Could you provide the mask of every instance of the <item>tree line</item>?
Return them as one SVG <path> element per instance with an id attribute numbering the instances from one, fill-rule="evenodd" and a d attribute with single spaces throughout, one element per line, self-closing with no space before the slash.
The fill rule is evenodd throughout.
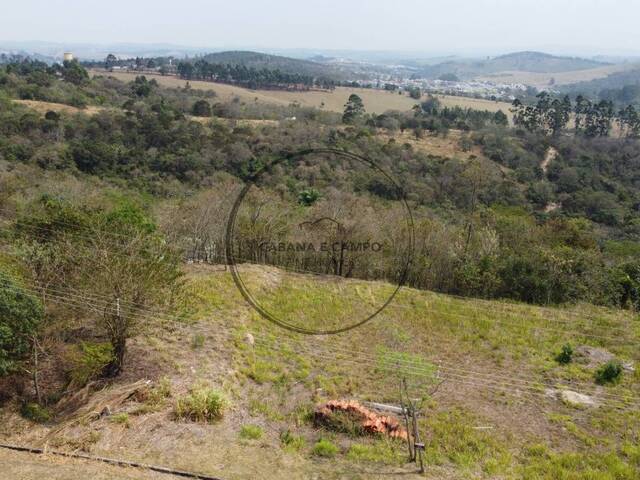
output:
<path id="1" fill-rule="evenodd" d="M 568 128 L 572 119 L 575 133 L 589 138 L 610 136 L 615 122 L 619 127 L 621 136 L 637 138 L 640 134 L 640 114 L 631 103 L 617 112 L 612 101 L 608 100 L 593 101 L 581 95 L 576 96 L 575 104 L 567 94 L 562 98 L 554 98 L 547 92 L 541 92 L 536 96 L 537 102 L 532 105 L 523 104 L 519 99 L 514 100 L 511 111 L 514 115 L 514 123 L 531 131 L 557 136 Z"/>
<path id="2" fill-rule="evenodd" d="M 180 77 L 186 79 L 194 79 L 239 85 L 251 89 L 288 89 L 302 90 L 314 88 L 334 89 L 336 84 L 334 80 L 326 78 L 320 78 L 305 74 L 284 72 L 278 69 L 256 68 L 238 64 L 230 64 L 212 63 L 201 59 L 194 62 L 184 61 L 178 63 L 177 72 Z"/>

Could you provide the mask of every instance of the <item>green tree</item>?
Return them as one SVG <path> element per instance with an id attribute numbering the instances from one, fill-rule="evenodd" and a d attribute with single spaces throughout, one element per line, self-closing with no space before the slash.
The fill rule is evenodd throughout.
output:
<path id="1" fill-rule="evenodd" d="M 409 96 L 414 99 L 418 100 L 421 98 L 422 94 L 420 88 L 416 87 L 411 87 L 407 90 L 409 91 Z"/>
<path id="2" fill-rule="evenodd" d="M 117 57 L 114 55 L 110 53 L 111 54 L 108 54 L 105 60 L 105 69 L 109 69 L 112 68 L 117 61 Z"/>
<path id="3" fill-rule="evenodd" d="M 359 96 L 355 94 L 351 94 L 348 99 L 347 104 L 346 102 L 342 119 L 344 123 L 353 123 L 364 115 L 365 111 L 364 105 L 362 100 Z"/>
<path id="4" fill-rule="evenodd" d="M 89 77 L 87 70 L 79 64 L 78 60 L 72 60 L 70 61 L 64 61 L 62 68 L 62 76 L 65 81 L 72 83 L 76 85 L 80 85 L 88 81 Z"/>
<path id="5" fill-rule="evenodd" d="M 135 333 L 141 330 L 150 319 L 143 316 L 140 312 L 167 302 L 177 287 L 181 276 L 178 252 L 168 245 L 162 235 L 158 233 L 155 223 L 138 207 L 127 203 L 111 211 L 94 215 L 86 241 L 82 241 L 78 247 L 81 256 L 78 260 L 79 266 L 76 288 L 85 290 L 90 294 L 112 299 L 111 305 L 98 320 L 98 324 L 112 345 L 114 358 L 104 371 L 107 376 L 118 375 L 124 366 L 127 340 Z"/>
<path id="6" fill-rule="evenodd" d="M 493 115 L 493 120 L 496 125 L 507 126 L 508 126 L 508 118 L 506 114 L 500 110 L 499 110 Z"/>
<path id="7" fill-rule="evenodd" d="M 208 101 L 202 99 L 195 102 L 192 108 L 192 115 L 200 117 L 210 117 L 212 113 L 211 107 Z"/>
<path id="8" fill-rule="evenodd" d="M 45 200 L 44 212 L 25 218 L 16 227 L 26 245 L 36 245 L 25 251 L 26 262 L 35 282 L 44 288 L 54 284 L 58 290 L 71 290 L 81 297 L 108 299 L 104 308 L 94 316 L 92 324 L 96 327 L 95 336 L 101 336 L 112 345 L 113 360 L 103 372 L 109 376 L 116 376 L 123 368 L 128 339 L 154 319 L 145 312 L 160 305 L 167 306 L 179 284 L 181 275 L 179 254 L 173 247 L 169 246 L 153 221 L 140 207 L 125 201 L 111 209 L 86 209 L 60 200 Z M 48 231 L 47 237 L 42 237 L 40 230 L 33 230 L 33 224 Z"/>
<path id="9" fill-rule="evenodd" d="M 16 370 L 19 363 L 29 357 L 33 344 L 33 340 L 43 319 L 43 310 L 39 301 L 20 287 L 5 273 L 0 272 L 0 377 Z"/>

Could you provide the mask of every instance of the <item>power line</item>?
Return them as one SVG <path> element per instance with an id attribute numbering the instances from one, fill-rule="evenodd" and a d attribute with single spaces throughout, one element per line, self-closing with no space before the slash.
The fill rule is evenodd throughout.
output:
<path id="1" fill-rule="evenodd" d="M 442 360 L 422 358 L 419 364 L 417 360 L 411 361 L 395 358 L 385 362 L 392 364 L 390 367 L 392 371 L 402 366 L 401 372 L 429 377 L 433 375 L 432 369 L 425 368 L 422 362 L 427 361 L 438 362 L 439 368 L 450 377 L 461 379 L 470 379 L 493 387 L 522 389 L 534 394 L 540 393 L 539 389 L 544 386 L 555 388 L 561 387 L 568 388 L 575 388 L 580 385 L 551 385 L 540 382 L 509 379 L 505 381 L 503 376 L 497 379 L 494 375 L 443 365 Z M 381 362 L 379 357 L 374 357 L 363 351 L 337 348 L 335 342 L 331 348 L 332 353 L 342 353 L 349 356 L 355 355 L 362 361 L 366 361 L 367 365 L 383 369 L 387 368 L 384 361 Z M 82 308 L 82 303 L 78 300 L 69 301 L 62 296 L 56 295 L 49 295 L 56 301 L 77 308 Z M 629 402 L 631 397 L 607 393 L 598 394 L 610 400 L 618 400 L 622 402 Z M 86 302 L 93 312 L 103 313 L 98 304 Z M 148 316 L 137 314 L 130 314 L 138 319 L 148 319 Z M 309 346 L 300 346 L 308 353 L 313 353 Z M 274 349 L 278 349 L 278 344 L 273 342 L 267 344 Z M 228 340 L 231 335 L 225 334 L 224 338 Z M 266 341 L 257 339 L 262 342 Z"/>
<path id="2" fill-rule="evenodd" d="M 566 315 L 600 319 L 601 318 L 592 313 L 578 312 L 557 309 L 551 310 L 547 307 L 539 305 L 530 306 L 539 310 L 550 310 L 555 316 L 559 313 Z M 473 297 L 472 300 L 479 303 L 488 303 L 492 312 L 495 311 L 496 304 L 501 304 L 504 310 L 517 305 L 497 299 L 487 300 Z M 278 265 L 271 265 L 277 268 L 295 273 L 312 274 L 326 276 L 325 274 L 310 270 L 298 269 L 293 269 Z M 59 224 L 69 226 L 74 228 L 89 229 L 84 225 L 80 225 L 67 222 L 57 219 L 52 221 L 52 225 Z M 129 239 L 129 235 L 97 229 L 102 235 L 111 236 L 115 236 Z M 34 225 L 27 223 L 22 223 L 21 226 L 49 231 L 48 227 Z M 449 297 L 469 301 L 471 297 L 466 297 L 453 294 L 440 294 Z M 64 232 L 65 234 L 77 236 L 80 238 L 91 240 L 93 238 L 74 232 Z M 254 263 L 257 260 L 233 256 L 234 258 L 248 262 Z M 226 262 L 226 256 L 218 255 L 213 256 Z M 223 204 L 228 201 L 230 196 L 228 196 L 220 203 Z M 13 213 L 5 209 L 0 209 L 0 212 L 4 212 Z M 554 319 L 555 322 L 561 322 L 560 320 Z M 224 248 L 223 244 L 220 248 Z M 523 305 L 529 306 L 527 303 Z M 0 227 L 0 230 L 4 229 Z"/>
<path id="3" fill-rule="evenodd" d="M 522 322 L 520 325 L 515 322 L 496 319 L 473 319 L 479 322 L 487 322 L 512 327 L 516 327 L 534 330 L 541 330 L 566 335 L 570 335 L 574 333 L 578 336 L 589 338 L 605 340 L 615 344 L 625 344 L 620 341 L 620 337 L 615 337 L 603 335 L 588 333 L 582 331 L 556 328 L 536 325 L 531 323 L 524 323 L 528 320 L 519 315 L 519 318 Z M 431 313 L 437 313 L 444 316 L 454 317 L 469 320 L 469 317 L 455 312 L 444 312 L 440 310 L 432 309 Z M 394 308 L 415 311 L 415 307 L 408 305 L 400 305 L 396 303 L 390 303 L 386 308 Z M 552 323 L 562 325 L 566 325 L 570 323 L 555 319 L 543 318 L 548 323 Z M 350 295 L 342 293 L 338 295 L 341 298 L 349 298 L 362 300 L 361 296 Z M 621 327 L 614 327 L 610 329 L 627 335 L 629 332 Z M 115 253 L 110 254 L 122 258 L 132 257 L 128 255 Z M 93 256 L 83 255 L 86 258 L 93 258 Z M 484 312 L 479 312 L 476 308 L 476 313 L 484 314 Z M 446 298 L 446 294 L 439 294 Z M 281 267 L 274 266 L 272 267 L 282 269 Z M 593 328 L 592 323 L 589 327 Z"/>
<path id="4" fill-rule="evenodd" d="M 294 269 L 277 265 L 271 265 L 272 267 L 295 273 L 320 275 L 323 276 L 327 276 L 327 274 L 322 274 L 314 271 Z M 608 337 L 600 335 L 589 334 L 580 332 L 582 336 L 587 336 L 593 338 L 601 338 L 613 341 L 618 341 L 617 337 Z M 545 320 L 559 325 L 570 324 L 570 322 L 557 319 L 551 319 L 546 316 Z M 85 236 L 74 232 L 66 232 L 64 233 L 91 241 L 95 240 L 94 238 Z M 627 333 L 627 331 L 620 327 L 613 327 L 609 329 L 615 331 L 620 331 L 620 333 Z M 255 259 L 249 259 L 240 257 L 236 257 L 237 260 L 243 260 L 252 263 L 256 263 Z M 389 304 L 394 308 L 401 308 L 410 309 L 410 306 L 403 306 L 395 304 Z M 355 298 L 362 301 L 362 298 L 343 294 L 340 294 L 340 297 Z M 216 255 L 212 256 L 226 262 L 226 256 Z M 110 253 L 114 256 L 129 257 L 132 255 L 119 254 L 117 253 Z M 447 294 L 441 294 L 440 301 L 452 295 Z M 31 226 L 34 228 L 48 231 L 45 227 Z M 554 331 L 554 329 L 547 327 L 539 327 L 550 331 Z M 470 300 L 468 298 L 453 296 L 454 298 L 464 298 L 465 302 Z M 34 235 L 38 238 L 46 240 L 47 238 L 42 236 Z M 112 232 L 105 232 L 107 236 L 116 234 Z M 543 309 L 543 307 L 536 306 L 529 308 Z M 476 305 L 473 310 L 479 311 Z M 448 315 L 455 315 L 455 314 L 447 312 Z M 593 327 L 593 322 L 590 322 L 590 326 Z M 4 230 L 11 231 L 10 229 L 5 229 Z M 491 313 L 495 312 L 494 308 Z M 0 231 L 4 229 L 0 227 Z M 477 299 L 472 300 L 477 302 Z M 113 243 L 106 243 L 113 245 Z M 87 254 L 85 258 L 89 257 Z M 125 235 L 117 234 L 123 236 Z"/>

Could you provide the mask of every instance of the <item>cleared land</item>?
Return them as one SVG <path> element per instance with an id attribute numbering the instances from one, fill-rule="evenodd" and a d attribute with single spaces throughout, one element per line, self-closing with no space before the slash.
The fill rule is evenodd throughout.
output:
<path id="1" fill-rule="evenodd" d="M 188 82 L 192 88 L 214 91 L 222 99 L 229 99 L 237 97 L 246 102 L 262 102 L 287 106 L 295 101 L 302 106 L 314 107 L 341 113 L 348 98 L 353 93 L 359 95 L 363 100 L 367 112 L 381 114 L 388 110 L 408 111 L 419 102 L 406 95 L 380 90 L 338 87 L 333 91 L 317 91 L 297 92 L 262 90 L 252 90 L 230 85 L 192 80 Z M 438 95 L 444 106 L 458 106 L 490 111 L 494 112 L 500 110 L 508 114 L 510 104 L 503 102 L 495 102 L 488 100 L 463 97 Z M 162 86 L 175 87 L 184 87 L 188 81 L 172 76 L 158 76 L 153 76 Z M 131 81 L 135 79 L 137 73 L 119 72 L 108 72 L 93 70 L 93 75 L 109 75 L 124 81 Z"/>
<path id="2" fill-rule="evenodd" d="M 553 79 L 555 85 L 565 85 L 602 78 L 614 73 L 632 69 L 638 68 L 639 64 L 635 63 L 631 64 L 624 64 L 608 65 L 591 69 L 552 73 L 544 73 L 517 71 L 506 71 L 494 74 L 477 77 L 482 80 L 505 83 L 520 83 L 538 88 L 542 88 L 549 87 L 550 83 Z"/>
<path id="3" fill-rule="evenodd" d="M 39 427 L 17 415 L 17 407 L 0 410 L 0 435 L 6 443 L 41 446 L 46 444 L 57 450 L 74 450 L 205 473 L 227 479 L 390 478 L 426 478 L 415 474 L 415 465 L 407 464 L 403 442 L 343 434 L 314 426 L 310 420 L 315 405 L 328 399 L 348 398 L 398 404 L 398 381 L 405 375 L 416 398 L 426 396 L 419 425 L 426 438 L 427 476 L 434 479 L 503 478 L 610 478 L 609 471 L 627 472 L 620 479 L 636 478 L 639 451 L 635 442 L 640 426 L 640 414 L 631 402 L 640 395 L 639 377 L 626 371 L 619 384 L 600 386 L 593 383 L 596 364 L 588 359 L 561 366 L 554 358 L 564 343 L 605 350 L 634 365 L 640 360 L 636 346 L 640 333 L 631 314 L 587 306 L 559 309 L 460 298 L 405 288 L 390 306 L 364 327 L 334 337 L 297 336 L 261 319 L 245 303 L 227 271 L 218 266 L 189 266 L 187 272 L 186 315 L 132 339 L 126 372 L 112 386 L 94 392 L 86 410 Z M 251 289 L 281 315 L 292 315 L 316 326 L 328 318 L 361 313 L 364 305 L 384 299 L 391 286 L 382 282 L 347 281 L 354 296 L 317 277 L 291 273 L 270 267 L 245 265 L 240 268 Z M 176 419 L 173 407 L 191 388 L 205 383 L 224 392 L 230 403 L 222 419 L 208 424 Z M 41 479 L 44 459 L 19 460 L 0 455 L 19 479 Z M 141 380 L 150 378 L 156 386 L 151 392 L 115 402 L 111 393 Z M 591 397 L 597 406 L 576 407 L 558 396 L 562 386 Z M 330 458 L 319 455 L 314 447 L 321 437 L 337 446 Z M 65 461 L 60 478 L 86 478 Z M 243 438 L 242 426 L 257 426 L 258 438 Z M 446 382 L 430 397 L 436 370 Z M 109 404 L 112 415 L 95 415 Z"/>
<path id="4" fill-rule="evenodd" d="M 64 104 L 41 101 L 33 100 L 13 100 L 15 102 L 37 111 L 39 113 L 44 114 L 49 111 L 53 111 L 59 113 L 65 113 L 70 114 L 83 113 L 93 115 L 104 109 L 103 107 L 95 106 L 88 106 L 83 109 Z"/>

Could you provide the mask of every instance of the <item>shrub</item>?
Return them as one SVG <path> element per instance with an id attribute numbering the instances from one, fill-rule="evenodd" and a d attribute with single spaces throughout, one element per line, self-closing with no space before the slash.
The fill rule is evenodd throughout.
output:
<path id="1" fill-rule="evenodd" d="M 129 419 L 129 415 L 124 412 L 122 413 L 115 414 L 110 417 L 109 416 L 110 421 L 117 424 L 121 424 L 129 428 L 130 424 Z"/>
<path id="2" fill-rule="evenodd" d="M 317 456 L 330 458 L 334 456 L 338 453 L 339 449 L 335 444 L 328 440 L 324 439 L 320 439 L 314 446 L 312 450 L 313 455 Z"/>
<path id="3" fill-rule="evenodd" d="M 89 381 L 102 375 L 106 366 L 110 364 L 113 359 L 113 346 L 109 343 L 100 343 L 82 342 L 79 346 L 79 351 L 76 352 L 71 361 L 73 365 L 70 374 L 72 382 L 78 386 L 83 386 Z"/>
<path id="4" fill-rule="evenodd" d="M 240 432 L 240 437 L 244 439 L 256 440 L 261 438 L 263 434 L 263 430 L 260 426 L 254 425 L 242 425 Z"/>
<path id="5" fill-rule="evenodd" d="M 603 365 L 597 370 L 595 375 L 596 383 L 600 384 L 611 383 L 617 383 L 620 379 L 622 375 L 623 369 L 620 361 L 612 360 Z"/>
<path id="6" fill-rule="evenodd" d="M 192 108 L 192 113 L 194 116 L 205 117 L 210 117 L 212 112 L 210 104 L 206 100 L 202 100 L 202 99 L 195 102 Z"/>
<path id="7" fill-rule="evenodd" d="M 175 404 L 174 411 L 177 417 L 199 422 L 210 422 L 222 418 L 227 402 L 224 396 L 218 391 L 212 388 L 200 387 L 195 387 L 188 394 L 182 397 L 178 398 Z"/>
<path id="8" fill-rule="evenodd" d="M 316 189 L 310 188 L 311 189 L 306 189 L 298 193 L 298 202 L 302 205 L 306 206 L 310 206 L 316 202 L 320 198 L 320 194 Z"/>
<path id="9" fill-rule="evenodd" d="M 362 416 L 355 412 L 335 410 L 330 415 L 323 417 L 322 424 L 324 427 L 330 430 L 347 434 L 353 436 L 363 436 L 367 434 L 362 423 Z"/>
<path id="10" fill-rule="evenodd" d="M 18 363 L 27 357 L 31 349 L 31 337 L 36 334 L 43 316 L 43 308 L 37 299 L 21 289 L 10 277 L 0 271 L 0 377 L 16 370 Z"/>
<path id="11" fill-rule="evenodd" d="M 569 344 L 564 344 L 560 352 L 556 357 L 556 361 L 561 364 L 567 364 L 571 362 L 572 361 L 573 353 L 573 349 L 571 345 Z"/>
<path id="12" fill-rule="evenodd" d="M 168 398 L 171 394 L 171 382 L 167 377 L 163 377 L 158 383 L 151 391 L 151 397 L 157 399 L 161 399 Z"/>
<path id="13" fill-rule="evenodd" d="M 144 405 L 140 407 L 133 412 L 135 414 L 142 414 L 157 411 L 164 405 L 167 398 L 171 396 L 171 384 L 168 378 L 163 377 L 158 383 L 151 388 L 142 392 L 138 399 L 140 401 L 144 402 Z"/>
<path id="14" fill-rule="evenodd" d="M 36 403 L 26 403 L 22 405 L 20 412 L 23 417 L 28 419 L 37 423 L 43 423 L 47 422 L 51 419 L 51 415 L 49 411 L 45 408 Z"/>
<path id="15" fill-rule="evenodd" d="M 290 430 L 286 429 L 288 430 L 281 432 L 280 436 L 280 440 L 285 450 L 299 451 L 304 448 L 305 442 L 304 438 L 300 436 L 292 434 Z"/>

